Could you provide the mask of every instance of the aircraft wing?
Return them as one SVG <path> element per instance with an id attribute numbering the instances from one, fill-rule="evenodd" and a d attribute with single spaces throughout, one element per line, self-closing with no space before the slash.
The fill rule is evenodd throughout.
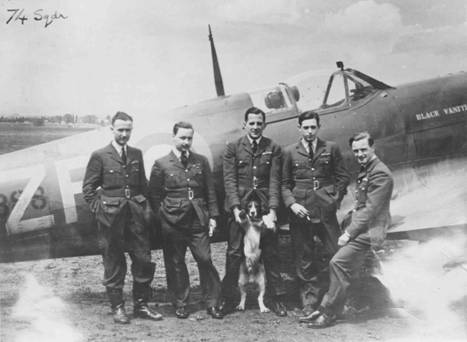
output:
<path id="1" fill-rule="evenodd" d="M 395 187 L 390 207 L 392 223 L 387 235 L 387 239 L 403 239 L 426 240 L 434 236 L 452 234 L 456 232 L 467 232 L 467 179 L 466 175 L 467 161 L 463 160 L 451 160 L 433 165 L 407 168 L 394 171 Z M 349 194 L 343 203 L 342 208 L 338 216 L 342 217 L 352 207 L 353 199 L 353 186 L 351 186 Z"/>
<path id="2" fill-rule="evenodd" d="M 429 181 L 416 187 L 410 191 L 400 193 L 391 201 L 392 226 L 388 233 L 388 238 L 392 239 L 405 238 L 424 240 L 435 235 L 442 235 L 451 234 L 455 231 L 467 231 L 467 192 L 466 177 L 464 171 L 447 175 L 447 174 L 431 177 Z"/>

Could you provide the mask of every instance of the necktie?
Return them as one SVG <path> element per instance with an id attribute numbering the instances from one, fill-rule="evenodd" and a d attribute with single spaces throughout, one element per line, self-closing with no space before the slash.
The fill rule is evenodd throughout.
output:
<path id="1" fill-rule="evenodd" d="M 125 149 L 125 147 L 122 147 L 122 151 L 121 156 L 123 163 L 126 164 L 127 162 L 127 157 Z"/>
<path id="2" fill-rule="evenodd" d="M 254 154 L 256 153 L 258 148 L 258 144 L 256 139 L 253 139 L 252 146 L 252 150 Z"/>
<path id="3" fill-rule="evenodd" d="M 188 164 L 188 160 L 187 151 L 182 151 L 181 156 L 181 162 L 185 168 L 186 168 Z"/>
<path id="4" fill-rule="evenodd" d="M 308 142 L 308 148 L 309 158 L 312 159 L 313 159 L 314 155 L 313 148 L 313 144 L 312 142 Z"/>

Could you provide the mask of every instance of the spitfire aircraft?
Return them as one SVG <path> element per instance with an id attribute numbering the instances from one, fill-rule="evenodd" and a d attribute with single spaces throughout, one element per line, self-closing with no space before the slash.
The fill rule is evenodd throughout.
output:
<path id="1" fill-rule="evenodd" d="M 330 75 L 321 106 L 315 109 L 322 118 L 321 138 L 337 141 L 340 146 L 350 169 L 355 169 L 348 139 L 354 132 L 367 130 L 374 136 L 377 155 L 394 170 L 396 188 L 390 207 L 394 223 L 388 237 L 422 239 L 431 234 L 467 228 L 466 208 L 467 196 L 465 181 L 467 146 L 467 72 L 393 87 L 354 69 L 345 69 L 342 63 L 338 61 L 338 70 Z M 94 130 L 0 155 L 0 262 L 5 262 L 99 254 L 96 224 L 81 193 L 82 181 L 88 159 L 92 151 L 109 143 L 111 137 L 109 127 Z M 137 117 L 131 143 L 143 151 L 147 176 L 155 159 L 167 153 L 171 145 L 171 128 L 176 121 L 183 120 L 192 122 L 195 128 L 194 149 L 207 156 L 213 170 L 220 208 L 223 200 L 222 154 L 226 143 L 242 135 L 241 124 L 245 110 L 253 105 L 266 111 L 268 127 L 264 133 L 283 147 L 298 140 L 297 117 L 302 110 L 314 109 L 301 106 L 299 87 L 280 83 L 266 90 L 225 95 L 214 45 L 210 34 L 217 98 L 176 109 L 167 113 L 155 113 L 158 119 L 144 122 Z M 344 213 L 351 205 L 353 198 L 350 190 L 339 212 Z M 215 235 L 213 241 L 223 240 L 222 223 L 226 220 L 223 215 L 220 219 L 220 232 Z M 160 247 L 158 236 L 154 232 L 151 243 L 154 248 Z M 304 87 L 302 97 L 307 97 Z"/>

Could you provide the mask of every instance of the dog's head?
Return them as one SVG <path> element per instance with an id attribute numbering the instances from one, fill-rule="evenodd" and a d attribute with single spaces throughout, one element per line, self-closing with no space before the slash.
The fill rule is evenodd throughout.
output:
<path id="1" fill-rule="evenodd" d="M 246 213 L 251 220 L 257 220 L 261 218 L 262 217 L 261 212 L 261 207 L 259 201 L 255 200 L 250 200 L 247 204 L 246 209 Z"/>

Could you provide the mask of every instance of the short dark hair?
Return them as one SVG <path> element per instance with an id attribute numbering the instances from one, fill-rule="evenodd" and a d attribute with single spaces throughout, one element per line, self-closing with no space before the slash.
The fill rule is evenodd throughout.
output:
<path id="1" fill-rule="evenodd" d="M 299 125 L 301 126 L 302 122 L 309 119 L 315 119 L 317 123 L 318 127 L 320 127 L 320 119 L 319 114 L 313 111 L 306 111 L 304 112 L 303 112 L 299 115 L 298 120 Z"/>
<path id="2" fill-rule="evenodd" d="M 374 140 L 370 134 L 369 132 L 365 131 L 354 134 L 349 140 L 349 146 L 352 146 L 353 142 L 365 139 L 368 139 L 368 143 L 370 147 L 373 146 L 374 142 Z"/>
<path id="3" fill-rule="evenodd" d="M 176 123 L 175 124 L 173 127 L 173 135 L 176 135 L 178 131 L 179 128 L 190 129 L 192 129 L 194 131 L 193 125 L 191 123 L 183 121 L 180 121 Z"/>
<path id="4" fill-rule="evenodd" d="M 247 122 L 248 120 L 248 116 L 249 114 L 262 115 L 263 123 L 266 120 L 264 111 L 254 106 L 247 109 L 244 115 L 244 121 Z"/>
<path id="5" fill-rule="evenodd" d="M 111 120 L 112 126 L 116 120 L 130 121 L 133 122 L 133 118 L 131 116 L 124 112 L 120 111 L 118 111 L 112 118 Z"/>

